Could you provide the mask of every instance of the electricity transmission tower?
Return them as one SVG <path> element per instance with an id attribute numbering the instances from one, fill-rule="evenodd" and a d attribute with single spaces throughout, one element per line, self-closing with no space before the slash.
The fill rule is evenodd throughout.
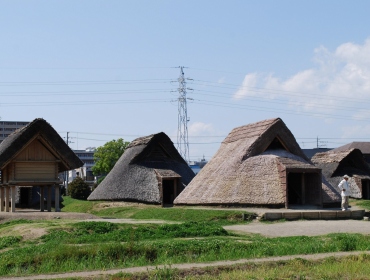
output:
<path id="1" fill-rule="evenodd" d="M 189 150 L 188 135 L 188 131 L 187 124 L 189 120 L 187 116 L 187 101 L 186 92 L 187 88 L 186 87 L 186 81 L 184 75 L 183 66 L 180 66 L 180 75 L 178 79 L 179 84 L 178 93 L 179 91 L 178 104 L 178 121 L 177 144 L 177 148 L 180 154 L 184 159 L 189 164 Z"/>

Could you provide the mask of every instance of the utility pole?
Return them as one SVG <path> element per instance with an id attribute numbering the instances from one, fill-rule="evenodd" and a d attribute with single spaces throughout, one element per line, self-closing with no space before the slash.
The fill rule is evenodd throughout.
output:
<path id="1" fill-rule="evenodd" d="M 319 140 L 319 138 L 317 135 L 317 142 L 316 140 L 317 145 L 317 149 L 321 148 L 326 147 L 326 144 L 324 144 L 328 142 L 326 141 Z"/>
<path id="2" fill-rule="evenodd" d="M 68 191 L 68 183 L 69 175 L 69 171 L 67 171 L 69 170 L 65 171 L 65 186 L 67 193 Z M 66 142 L 69 147 L 69 132 L 67 132 Z"/>
<path id="3" fill-rule="evenodd" d="M 178 79 L 179 84 L 178 93 L 179 91 L 178 104 L 178 121 L 177 144 L 177 148 L 180 154 L 184 159 L 189 164 L 189 150 L 188 135 L 188 131 L 187 124 L 189 120 L 187 116 L 187 112 L 186 81 L 184 75 L 183 66 L 180 66 L 180 75 Z"/>

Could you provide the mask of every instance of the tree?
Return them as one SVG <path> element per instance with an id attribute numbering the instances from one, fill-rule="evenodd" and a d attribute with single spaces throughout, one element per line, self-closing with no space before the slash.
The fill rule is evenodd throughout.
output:
<path id="1" fill-rule="evenodd" d="M 88 184 L 80 177 L 76 177 L 69 185 L 68 188 L 68 193 L 70 196 L 72 198 L 84 200 L 86 200 L 89 195 L 90 195 L 91 191 L 91 190 Z"/>
<path id="2" fill-rule="evenodd" d="M 97 148 L 94 154 L 94 158 L 95 164 L 92 168 L 93 174 L 97 176 L 98 175 L 105 175 L 109 173 L 123 153 L 129 144 L 129 142 L 125 142 L 121 137 L 119 139 L 108 142 L 102 146 Z"/>

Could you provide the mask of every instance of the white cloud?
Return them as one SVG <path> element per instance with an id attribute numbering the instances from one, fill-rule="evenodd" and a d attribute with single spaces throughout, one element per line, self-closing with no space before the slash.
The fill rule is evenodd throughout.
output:
<path id="1" fill-rule="evenodd" d="M 219 84 L 221 84 L 225 83 L 226 80 L 225 77 L 221 77 L 218 81 Z"/>
<path id="2" fill-rule="evenodd" d="M 345 138 L 350 138 L 355 137 L 353 138 L 359 137 L 364 138 L 369 137 L 370 139 L 370 125 L 360 125 L 360 124 L 358 125 L 344 126 L 340 129 L 342 129 L 342 137 Z"/>
<path id="3" fill-rule="evenodd" d="M 240 100 L 247 97 L 256 96 L 265 99 L 274 99 L 282 101 L 289 105 L 291 109 L 312 114 L 335 114 L 351 116 L 351 118 L 360 119 L 365 118 L 370 119 L 370 112 L 363 103 L 370 102 L 370 39 L 367 39 L 362 45 L 351 43 L 345 43 L 339 46 L 332 52 L 322 46 L 315 49 L 313 60 L 315 64 L 312 68 L 303 70 L 298 72 L 286 79 L 282 79 L 277 76 L 272 74 L 266 75 L 255 73 L 250 73 L 246 75 L 240 87 L 233 95 L 234 99 Z M 255 87 L 259 88 L 257 96 Z"/>
<path id="4" fill-rule="evenodd" d="M 191 123 L 188 128 L 188 135 L 191 136 L 199 136 L 199 135 L 203 136 L 212 134 L 214 131 L 212 124 L 208 124 L 200 122 L 193 122 L 195 123 Z"/>
<path id="5" fill-rule="evenodd" d="M 242 85 L 234 95 L 235 100 L 236 99 L 240 99 L 247 96 L 251 96 L 255 95 L 255 92 L 250 90 L 252 88 L 256 86 L 258 78 L 256 73 L 250 73 L 252 74 L 247 74 L 244 79 Z"/>

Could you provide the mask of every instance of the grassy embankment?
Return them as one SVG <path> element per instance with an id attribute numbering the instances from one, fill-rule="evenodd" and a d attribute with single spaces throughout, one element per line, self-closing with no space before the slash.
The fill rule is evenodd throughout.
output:
<path id="1" fill-rule="evenodd" d="M 191 262 L 201 262 L 288 255 L 361 250 L 370 250 L 370 237 L 357 234 L 330 234 L 325 236 L 313 237 L 302 236 L 294 237 L 267 238 L 256 235 L 237 235 L 226 232 L 220 225 L 234 223 L 246 223 L 240 219 L 243 212 L 234 210 L 213 210 L 178 208 L 164 208 L 142 205 L 112 208 L 105 208 L 99 207 L 98 203 L 76 201 L 66 198 L 64 211 L 71 209 L 103 216 L 139 219 L 157 219 L 184 222 L 179 224 L 115 224 L 103 222 L 81 222 L 75 223 L 64 220 L 40 221 L 29 221 L 21 220 L 0 224 L 0 275 L 22 275 L 86 270 L 107 269 L 111 268 Z M 24 230 L 32 227 L 47 230 L 38 237 L 25 239 L 21 232 L 17 235 L 7 236 L 7 232 L 16 232 L 20 227 Z M 157 275 L 178 273 L 169 269 L 158 271 Z M 264 270 L 271 270 L 263 266 L 256 266 Z M 280 271 L 279 266 L 271 269 Z M 369 262 L 367 258 L 363 257 L 365 263 Z M 290 265 L 281 265 L 289 269 Z M 154 279 L 170 279 L 172 278 L 158 278 Z"/>

